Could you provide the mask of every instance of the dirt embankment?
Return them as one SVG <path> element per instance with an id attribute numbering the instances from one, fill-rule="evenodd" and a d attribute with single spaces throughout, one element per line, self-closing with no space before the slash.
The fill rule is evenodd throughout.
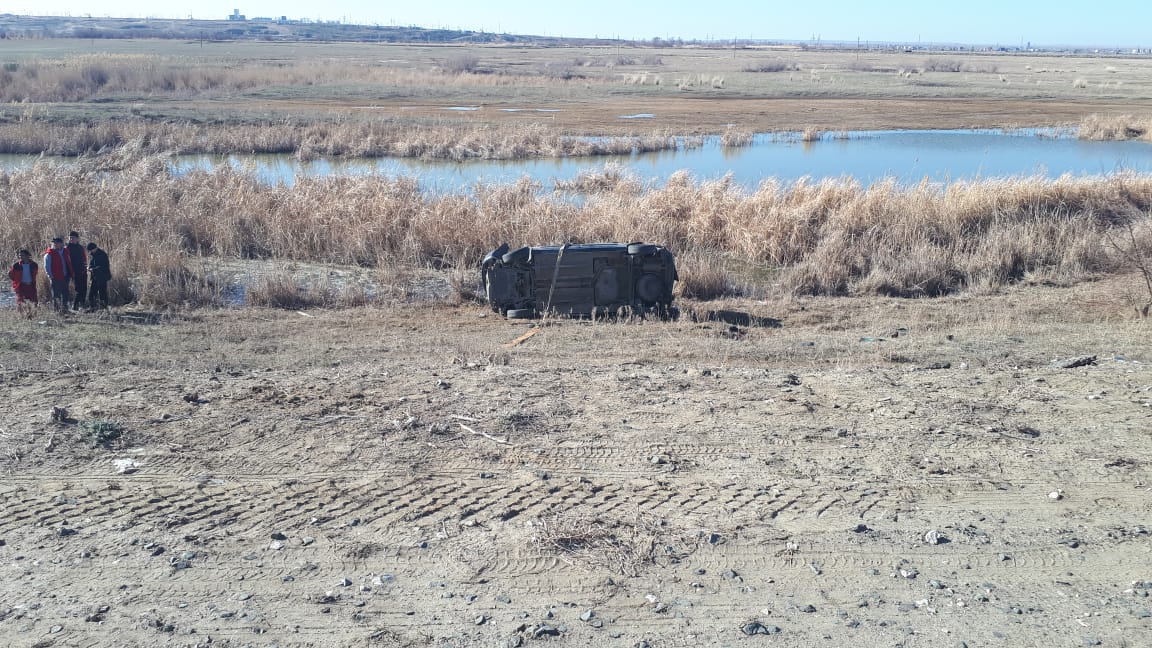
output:
<path id="1" fill-rule="evenodd" d="M 12 646 L 673 645 L 1141 645 L 1151 633 L 1152 373 L 1147 322 L 1127 318 L 1088 287 L 1024 289 L 1005 296 L 914 301 L 854 299 L 732 304 L 734 308 L 781 320 L 779 329 L 710 322 L 554 323 L 512 347 L 526 325 L 504 322 L 477 306 L 297 313 L 259 310 L 204 312 L 176 318 L 83 316 L 44 324 L 4 315 L 0 377 L 0 638 Z M 1053 359 L 1096 356 L 1064 369 Z"/>

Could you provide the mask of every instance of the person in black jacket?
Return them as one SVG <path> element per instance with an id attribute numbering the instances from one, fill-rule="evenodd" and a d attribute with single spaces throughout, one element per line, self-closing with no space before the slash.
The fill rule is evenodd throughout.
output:
<path id="1" fill-rule="evenodd" d="M 74 288 L 73 310 L 78 310 L 85 304 L 88 284 L 87 259 L 84 246 L 79 243 L 79 234 L 75 231 L 70 232 L 66 249 L 69 256 L 73 272 L 72 277 Z"/>
<path id="2" fill-rule="evenodd" d="M 87 244 L 88 260 L 87 271 L 91 278 L 91 285 L 88 293 L 89 309 L 94 310 L 100 307 L 107 309 L 109 304 L 107 285 L 111 278 L 109 259 L 105 251 L 99 248 L 94 241 Z M 102 301 L 102 306 L 98 306 L 98 301 Z"/>

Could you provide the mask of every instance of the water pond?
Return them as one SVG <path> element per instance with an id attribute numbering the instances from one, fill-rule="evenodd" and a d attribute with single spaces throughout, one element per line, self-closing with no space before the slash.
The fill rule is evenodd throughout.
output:
<path id="1" fill-rule="evenodd" d="M 816 141 L 803 141 L 798 134 L 761 134 L 748 147 L 723 147 L 718 138 L 707 138 L 702 146 L 655 153 L 585 158 L 453 162 L 390 158 L 372 159 L 322 159 L 303 162 L 290 155 L 182 156 L 172 162 L 176 173 L 226 162 L 253 171 L 265 182 L 291 184 L 300 176 L 357 175 L 411 176 L 418 178 L 423 190 L 432 193 L 468 193 L 476 183 L 508 183 L 527 176 L 551 190 L 555 182 L 574 179 L 581 172 L 596 171 L 611 163 L 628 169 L 642 181 L 661 184 L 672 174 L 684 169 L 699 181 L 731 175 L 734 182 L 751 190 L 770 177 L 786 183 L 801 178 L 852 177 L 865 184 L 892 177 L 905 184 L 1022 176 L 1105 175 L 1121 172 L 1152 173 L 1152 144 L 1140 141 L 1100 142 L 1079 140 L 1069 131 L 1046 129 L 1017 130 L 871 131 L 828 133 Z M 0 169 L 30 165 L 35 156 L 0 156 Z"/>

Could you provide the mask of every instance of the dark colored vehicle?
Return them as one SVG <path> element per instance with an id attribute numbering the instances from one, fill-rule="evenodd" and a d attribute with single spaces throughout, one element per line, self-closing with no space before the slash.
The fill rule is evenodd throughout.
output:
<path id="1" fill-rule="evenodd" d="M 599 243 L 556 246 L 523 247 L 510 252 L 507 243 L 486 255 L 481 264 L 483 286 L 492 309 L 511 319 L 536 317 L 548 313 L 576 317 L 593 317 L 628 312 L 642 315 L 652 313 L 664 318 L 674 317 L 672 288 L 677 278 L 673 254 L 662 246 L 642 243 Z"/>

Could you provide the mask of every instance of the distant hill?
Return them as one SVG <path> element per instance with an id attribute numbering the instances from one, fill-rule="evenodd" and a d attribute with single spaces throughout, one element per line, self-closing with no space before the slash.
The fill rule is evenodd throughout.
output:
<path id="1" fill-rule="evenodd" d="M 168 19 L 137 19 L 104 17 L 34 16 L 0 14 L 0 38 L 53 38 L 120 39 L 147 38 L 195 40 L 320 41 L 423 43 L 485 43 L 588 44 L 617 42 L 604 39 L 572 39 L 504 34 L 467 30 L 433 29 L 414 26 L 353 25 L 334 22 L 319 22 L 281 18 L 225 19 L 218 20 Z"/>

